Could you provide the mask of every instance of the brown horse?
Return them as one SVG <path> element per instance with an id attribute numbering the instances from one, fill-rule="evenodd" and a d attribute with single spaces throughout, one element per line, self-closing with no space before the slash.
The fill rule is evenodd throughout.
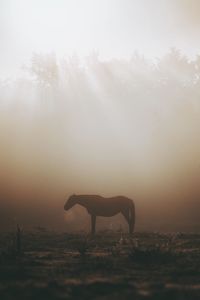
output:
<path id="1" fill-rule="evenodd" d="M 122 213 L 128 223 L 129 227 L 129 233 L 132 234 L 134 230 L 135 218 L 135 208 L 134 204 L 132 200 L 123 196 L 118 196 L 109 198 L 105 198 L 98 195 L 71 195 L 65 204 L 64 209 L 68 210 L 77 204 L 81 205 L 86 208 L 88 212 L 91 216 L 91 234 L 93 235 L 95 234 L 96 218 L 97 216 L 110 217 L 115 215 L 119 213 Z"/>

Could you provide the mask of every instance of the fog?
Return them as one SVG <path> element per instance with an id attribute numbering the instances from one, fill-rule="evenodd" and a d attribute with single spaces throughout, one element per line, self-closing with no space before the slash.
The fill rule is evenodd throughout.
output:
<path id="1" fill-rule="evenodd" d="M 170 31 L 166 24 L 166 44 L 162 45 L 162 39 L 155 45 L 144 51 L 149 41 L 147 32 L 142 26 L 139 31 L 140 39 L 135 39 L 135 45 L 126 42 L 119 52 L 115 51 L 115 42 L 111 40 L 109 45 L 107 34 L 99 39 L 99 22 L 95 42 L 90 44 L 88 31 L 100 6 L 100 15 L 103 16 L 105 5 L 98 2 L 97 8 L 90 7 L 91 2 L 87 1 L 86 10 L 90 17 L 86 24 L 84 34 L 78 42 L 73 42 L 73 35 L 78 36 L 80 26 L 68 28 L 65 43 L 73 44 L 69 47 L 71 54 L 58 49 L 67 47 L 57 39 L 53 41 L 57 48 L 47 46 L 51 39 L 51 29 L 47 36 L 47 45 L 44 46 L 38 25 L 26 28 L 27 16 L 36 17 L 36 12 L 41 9 L 38 18 L 46 22 L 47 29 L 54 15 L 55 2 L 50 1 L 48 14 L 43 12 L 48 5 L 45 0 L 41 6 L 36 0 L 36 7 L 31 1 L 32 15 L 29 10 L 21 28 L 18 19 L 14 19 L 20 32 L 24 32 L 34 38 L 38 32 L 38 42 L 25 47 L 22 40 L 11 50 L 11 40 L 9 29 L 4 29 L 4 37 L 9 40 L 2 51 L 2 67 L 0 90 L 0 215 L 2 228 L 10 228 L 18 223 L 25 227 L 45 226 L 51 228 L 71 231 L 88 229 L 89 218 L 86 212 L 78 206 L 64 214 L 63 205 L 70 194 L 99 194 L 106 197 L 118 195 L 123 195 L 134 199 L 136 205 L 137 225 L 136 230 L 199 230 L 198 217 L 200 190 L 199 186 L 200 172 L 200 91 L 200 60 L 194 44 L 184 48 L 186 41 L 192 39 L 189 32 L 198 24 L 195 10 L 188 8 L 189 2 L 185 1 L 161 2 L 163 7 L 171 11 L 170 20 L 182 23 L 182 32 L 174 28 L 178 37 L 184 36 L 179 45 L 170 40 Z M 114 218 L 102 218 L 98 224 L 99 228 L 118 228 L 121 224 L 125 227 L 123 219 L 118 216 Z M 123 19 L 133 2 L 142 15 L 146 9 L 147 1 L 127 1 L 122 12 Z M 19 17 L 25 2 L 8 1 L 8 6 L 3 0 L 5 16 L 10 7 L 15 7 Z M 117 1 L 116 7 L 110 0 L 107 14 L 111 21 L 116 20 L 111 13 L 111 8 L 115 9 L 119 18 L 122 3 Z M 67 1 L 67 8 L 74 12 L 79 11 L 80 6 Z M 149 15 L 149 19 L 153 18 L 158 1 L 151 1 L 152 5 Z M 114 22 L 120 35 L 134 24 L 129 24 L 119 29 L 119 23 Z M 14 59 L 10 52 L 16 49 L 16 54 L 22 50 L 22 57 Z M 12 23 L 6 18 L 2 22 L 5 26 Z M 162 31 L 157 30 L 156 37 L 162 37 Z M 76 24 L 72 16 L 68 24 Z M 64 5 L 62 1 L 58 2 L 59 10 Z M 156 33 L 154 21 L 151 30 Z M 190 28 L 185 29 L 184 24 L 190 24 Z M 60 28 L 57 24 L 52 39 L 55 33 Z M 115 32 L 109 28 L 109 36 Z M 128 39 L 133 33 L 129 29 Z M 57 22 L 60 24 L 56 9 Z M 107 30 L 103 24 L 102 31 Z M 13 36 L 19 37 L 16 31 Z"/>

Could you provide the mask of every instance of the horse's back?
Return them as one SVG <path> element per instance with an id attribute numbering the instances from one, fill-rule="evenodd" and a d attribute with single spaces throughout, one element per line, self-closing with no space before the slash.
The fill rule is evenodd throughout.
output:
<path id="1" fill-rule="evenodd" d="M 90 201 L 95 202 L 99 202 L 103 203 L 101 202 L 112 203 L 133 203 L 133 199 L 132 201 L 131 199 L 124 196 L 105 197 L 103 197 L 99 195 L 85 195 L 85 197 Z"/>
<path id="2" fill-rule="evenodd" d="M 128 206 L 133 204 L 133 200 L 124 196 L 115 196 L 117 197 L 108 198 L 112 200 L 110 201 L 114 201 L 113 202 L 122 204 L 124 207 L 124 205 L 128 205 Z"/>
<path id="3" fill-rule="evenodd" d="M 94 211 L 95 214 L 100 215 L 106 215 L 111 216 L 128 209 L 130 208 L 133 202 L 132 200 L 123 196 L 118 196 L 107 198 L 97 195 L 88 195 L 88 210 L 89 212 Z"/>

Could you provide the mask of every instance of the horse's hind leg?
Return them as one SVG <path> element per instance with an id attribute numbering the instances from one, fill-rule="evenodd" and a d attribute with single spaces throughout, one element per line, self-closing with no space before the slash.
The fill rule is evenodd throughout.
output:
<path id="1" fill-rule="evenodd" d="M 91 235 L 94 235 L 95 234 L 96 220 L 96 215 L 93 215 L 92 213 L 91 218 Z"/>
<path id="2" fill-rule="evenodd" d="M 129 226 L 129 233 L 131 233 L 130 223 L 129 210 L 127 209 L 128 210 L 124 210 L 121 212 L 124 217 L 126 220 Z"/>
<path id="3" fill-rule="evenodd" d="M 134 222 L 130 217 L 129 226 L 129 233 L 132 234 L 133 234 L 134 228 Z"/>

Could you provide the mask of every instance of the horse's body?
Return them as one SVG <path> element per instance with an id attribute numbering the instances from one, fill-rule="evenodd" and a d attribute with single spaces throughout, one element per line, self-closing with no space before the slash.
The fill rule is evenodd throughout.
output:
<path id="1" fill-rule="evenodd" d="M 135 208 L 134 204 L 132 200 L 123 196 L 118 196 L 109 198 L 105 198 L 98 195 L 71 195 L 67 201 L 64 207 L 65 210 L 68 210 L 77 204 L 81 205 L 86 208 L 88 212 L 91 216 L 91 234 L 95 234 L 96 217 L 98 216 L 109 217 L 113 216 L 119 213 L 122 213 L 128 223 L 129 227 L 129 234 L 133 233 L 134 229 L 135 219 Z"/>

